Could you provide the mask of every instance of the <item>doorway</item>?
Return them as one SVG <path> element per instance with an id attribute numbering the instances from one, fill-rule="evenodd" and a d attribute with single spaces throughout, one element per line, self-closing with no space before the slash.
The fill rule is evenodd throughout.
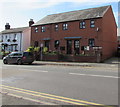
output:
<path id="1" fill-rule="evenodd" d="M 45 41 L 45 45 L 43 46 L 47 47 L 48 51 L 49 49 L 49 42 L 51 41 Z"/>
<path id="2" fill-rule="evenodd" d="M 72 40 L 67 40 L 67 54 L 72 54 Z"/>

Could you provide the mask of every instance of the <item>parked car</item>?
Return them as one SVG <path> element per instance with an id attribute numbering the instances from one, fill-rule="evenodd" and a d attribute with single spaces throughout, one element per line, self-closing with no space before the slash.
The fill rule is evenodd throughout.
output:
<path id="1" fill-rule="evenodd" d="M 34 57 L 33 53 L 29 52 L 13 52 L 3 58 L 3 63 L 5 64 L 14 63 L 18 63 L 16 64 L 20 65 L 25 63 L 32 64 L 33 60 L 34 62 Z"/>

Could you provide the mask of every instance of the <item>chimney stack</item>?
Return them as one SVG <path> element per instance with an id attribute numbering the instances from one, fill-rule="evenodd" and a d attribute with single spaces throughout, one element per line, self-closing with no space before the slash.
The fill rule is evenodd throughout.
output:
<path id="1" fill-rule="evenodd" d="M 29 26 L 30 28 L 32 24 L 34 24 L 33 18 L 32 20 L 31 18 L 29 22 Z"/>
<path id="2" fill-rule="evenodd" d="M 5 27 L 5 31 L 6 30 L 10 29 L 10 27 L 9 23 L 6 23 Z"/>

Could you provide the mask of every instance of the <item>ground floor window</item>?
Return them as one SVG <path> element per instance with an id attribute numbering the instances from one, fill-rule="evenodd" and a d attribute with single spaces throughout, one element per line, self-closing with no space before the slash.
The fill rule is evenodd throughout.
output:
<path id="1" fill-rule="evenodd" d="M 95 46 L 95 40 L 93 39 L 89 39 L 88 42 L 88 44 L 90 47 Z"/>
<path id="2" fill-rule="evenodd" d="M 54 45 L 55 49 L 58 49 L 60 42 L 59 40 L 55 40 Z"/>
<path id="3" fill-rule="evenodd" d="M 6 44 L 4 45 L 2 45 L 2 50 L 10 52 L 17 51 L 18 51 L 18 44 L 9 44 L 11 45 Z"/>
<path id="4" fill-rule="evenodd" d="M 8 49 L 9 47 L 9 51 L 12 51 L 10 52 L 14 51 L 18 51 L 18 45 L 16 44 L 12 44 L 14 45 L 9 45 Z"/>

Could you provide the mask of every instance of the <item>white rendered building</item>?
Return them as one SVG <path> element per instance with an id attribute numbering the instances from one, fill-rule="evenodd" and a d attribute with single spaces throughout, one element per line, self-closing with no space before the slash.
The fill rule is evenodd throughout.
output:
<path id="1" fill-rule="evenodd" d="M 8 52 L 19 51 L 24 51 L 30 46 L 31 32 L 31 28 L 30 26 L 34 23 L 33 20 L 30 20 L 29 23 L 29 27 L 12 28 L 11 29 L 9 23 L 6 23 L 5 28 L 5 30 L 1 32 L 0 33 L 0 40 L 1 50 L 8 51 Z"/>

